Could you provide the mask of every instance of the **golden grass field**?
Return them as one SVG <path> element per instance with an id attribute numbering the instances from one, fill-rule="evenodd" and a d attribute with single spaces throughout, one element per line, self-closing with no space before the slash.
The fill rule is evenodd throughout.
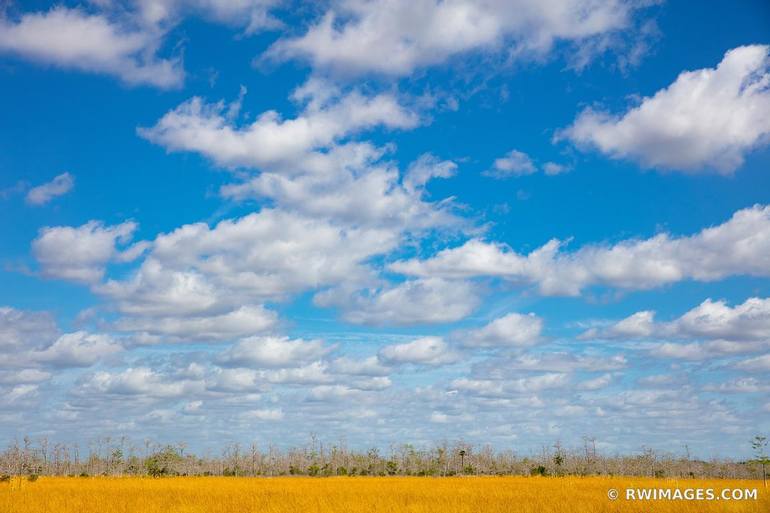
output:
<path id="1" fill-rule="evenodd" d="M 760 481 L 644 479 L 640 478 L 572 477 L 458 477 L 436 478 L 415 477 L 263 478 L 202 477 L 148 478 L 62 478 L 42 477 L 34 482 L 14 478 L 12 482 L 0 484 L 0 513 L 11 513 L 239 513 L 386 512 L 390 513 L 453 512 L 570 513 L 630 512 L 648 513 L 770 512 L 770 497 Z M 757 488 L 757 500 L 729 501 L 624 501 L 623 490 L 628 487 L 669 488 L 714 488 L 718 493 L 724 488 Z M 608 500 L 607 491 L 611 488 L 619 489 L 621 497 L 614 501 Z"/>

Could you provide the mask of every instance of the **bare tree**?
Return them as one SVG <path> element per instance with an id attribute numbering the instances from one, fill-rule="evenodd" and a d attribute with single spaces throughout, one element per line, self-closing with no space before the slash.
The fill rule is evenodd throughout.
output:
<path id="1" fill-rule="evenodd" d="M 768 442 L 767 437 L 761 435 L 757 435 L 752 440 L 751 444 L 755 454 L 755 458 L 753 461 L 761 466 L 764 485 L 767 489 L 767 478 L 766 467 L 770 462 L 766 450 L 767 450 Z"/>

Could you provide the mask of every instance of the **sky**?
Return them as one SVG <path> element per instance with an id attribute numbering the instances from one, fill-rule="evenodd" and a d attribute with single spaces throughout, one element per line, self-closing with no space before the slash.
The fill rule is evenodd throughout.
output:
<path id="1" fill-rule="evenodd" d="M 678 0 L 426 0 L 295 2 L 284 0 L 95 0 L 88 2 L 2 2 L 0 14 L 0 444 L 28 436 L 83 443 L 104 436 L 186 443 L 193 449 L 221 448 L 233 442 L 292 447 L 316 438 L 357 448 L 460 441 L 528 454 L 556 442 L 577 448 L 589 436 L 605 454 L 636 453 L 644 447 L 705 457 L 746 457 L 753 435 L 770 432 L 770 6 L 765 1 L 711 2 L 706 10 Z"/>

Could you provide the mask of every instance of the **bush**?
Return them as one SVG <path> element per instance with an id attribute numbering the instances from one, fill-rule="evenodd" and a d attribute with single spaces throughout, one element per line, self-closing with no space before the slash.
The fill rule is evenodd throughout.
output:
<path id="1" fill-rule="evenodd" d="M 0 482 L 10 482 L 11 477 L 10 475 L 2 474 L 4 475 L 0 475 Z"/>
<path id="2" fill-rule="evenodd" d="M 182 458 L 175 448 L 168 446 L 167 447 L 151 455 L 144 463 L 147 473 L 152 477 L 159 477 L 177 474 L 173 466 L 181 462 Z"/>
<path id="3" fill-rule="evenodd" d="M 27 476 L 27 480 L 30 482 L 34 482 L 38 480 L 39 477 L 38 474 L 31 474 Z"/>
<path id="4" fill-rule="evenodd" d="M 530 475 L 535 476 L 539 475 L 540 476 L 545 476 L 549 475 L 547 470 L 543 465 L 539 465 L 539 466 L 531 468 L 530 471 Z"/>

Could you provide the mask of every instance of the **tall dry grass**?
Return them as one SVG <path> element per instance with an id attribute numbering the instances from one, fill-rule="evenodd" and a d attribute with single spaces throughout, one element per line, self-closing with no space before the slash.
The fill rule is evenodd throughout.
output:
<path id="1" fill-rule="evenodd" d="M 591 513 L 614 512 L 647 513 L 766 513 L 770 511 L 770 497 L 760 481 L 740 480 L 686 480 L 612 477 L 462 477 L 440 478 L 409 477 L 267 478 L 180 477 L 159 479 L 145 478 L 65 478 L 43 477 L 34 482 L 18 478 L 0 485 L 0 513 L 11 513 L 311 513 L 316 512 L 407 513 L 437 512 L 448 513 Z M 701 488 L 758 488 L 758 499 L 742 501 L 624 501 L 622 490 L 628 487 Z M 620 490 L 621 498 L 615 501 L 608 500 L 607 492 L 611 487 Z"/>

